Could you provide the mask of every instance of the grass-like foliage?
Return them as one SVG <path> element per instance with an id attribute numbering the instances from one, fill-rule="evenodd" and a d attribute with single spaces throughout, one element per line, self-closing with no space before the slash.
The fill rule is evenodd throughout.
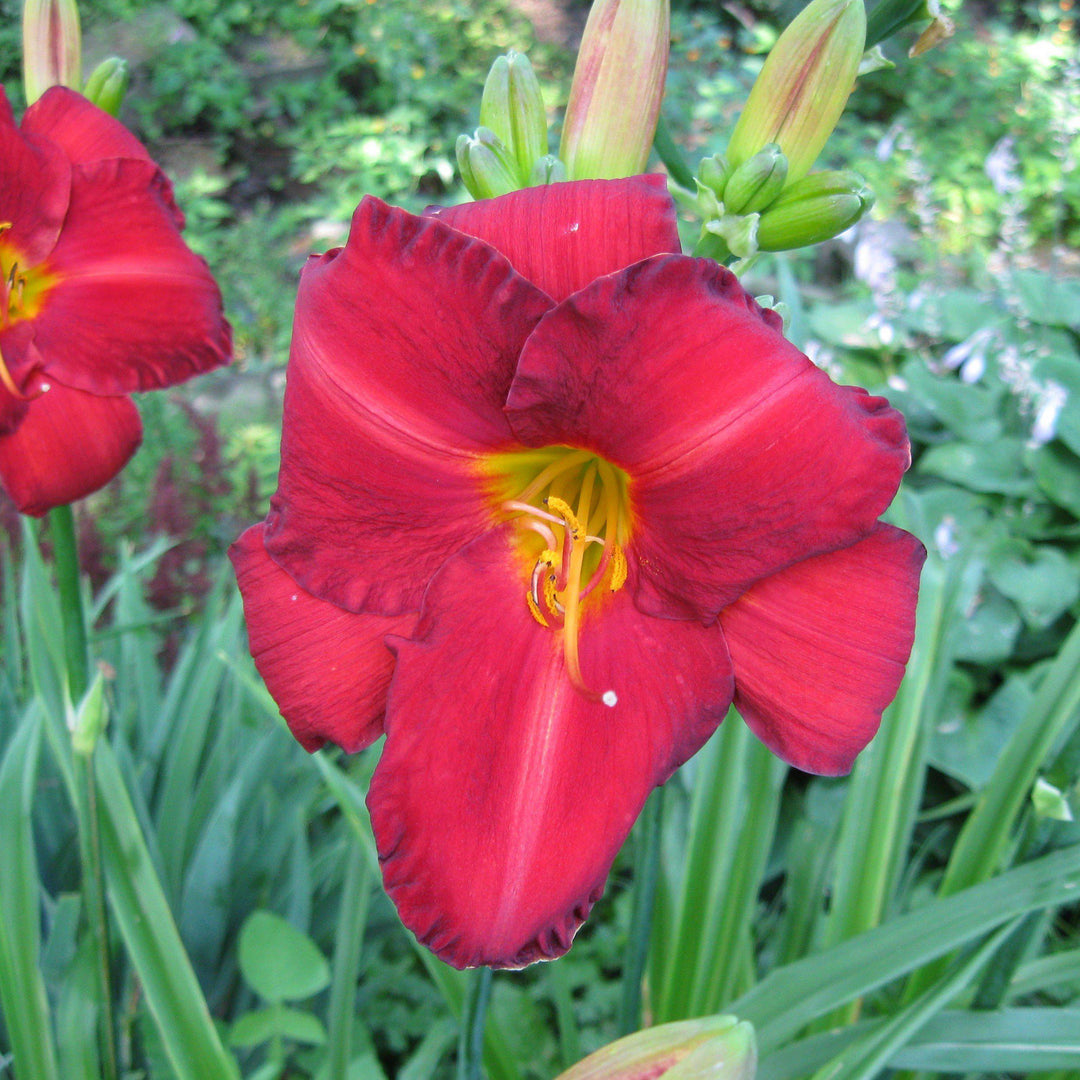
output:
<path id="1" fill-rule="evenodd" d="M 570 57 L 558 46 L 532 47 L 529 23 L 498 0 L 309 0 L 299 3 L 99 0 L 81 5 L 89 42 L 116 42 L 129 24 L 134 83 L 125 118 L 175 173 L 192 240 L 220 276 L 239 345 L 239 372 L 204 381 L 201 399 L 148 401 L 147 444 L 121 479 L 81 508 L 82 596 L 91 662 L 85 689 L 73 681 L 61 575 L 48 555 L 66 542 L 47 525 L 14 526 L 0 565 L 0 1076 L 29 1080 L 370 1080 L 456 1077 L 460 1048 L 476 1036 L 490 1080 L 545 1080 L 622 1034 L 648 1024 L 728 1012 L 756 1025 L 762 1080 L 1080 1075 L 1080 777 L 1080 294 L 1068 245 L 1080 239 L 1079 78 L 1069 4 L 952 5 L 957 38 L 917 62 L 889 44 L 896 68 L 866 75 L 827 154 L 864 172 L 879 195 L 876 221 L 823 253 L 762 259 L 750 287 L 787 301 L 790 336 L 837 379 L 886 394 L 907 416 L 914 462 L 889 517 L 927 545 L 914 651 L 900 692 L 850 777 L 825 780 L 791 772 L 732 721 L 648 805 L 592 918 L 564 960 L 493 978 L 451 970 L 413 943 L 383 893 L 363 796 L 378 752 L 306 754 L 292 739 L 248 656 L 240 601 L 222 552 L 243 526 L 262 514 L 275 478 L 281 385 L 297 270 L 307 252 L 341 243 L 354 204 L 368 191 L 412 208 L 463 197 L 453 170 L 453 137 L 475 126 L 482 77 L 496 52 L 525 47 L 552 90 L 565 84 Z M 676 5 L 666 122 L 689 160 L 719 151 L 777 26 L 799 4 Z M 16 51 L 14 0 L 0 0 L 0 58 Z M 0 70 L 14 102 L 17 69 Z"/>

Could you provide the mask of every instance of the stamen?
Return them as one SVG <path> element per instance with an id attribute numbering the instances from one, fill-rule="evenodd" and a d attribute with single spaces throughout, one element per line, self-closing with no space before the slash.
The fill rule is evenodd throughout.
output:
<path id="1" fill-rule="evenodd" d="M 31 397 L 21 392 L 15 383 L 4 361 L 2 353 L 0 353 L 0 382 L 9 393 L 20 401 L 30 401 Z M 47 385 L 44 389 L 48 389 Z"/>
<path id="2" fill-rule="evenodd" d="M 557 546 L 557 542 L 554 533 L 543 521 L 535 520 L 526 521 L 526 527 L 538 533 L 546 542 L 547 548 L 553 549 Z"/>
<path id="3" fill-rule="evenodd" d="M 581 450 L 568 453 L 554 461 L 539 473 L 536 477 L 519 495 L 518 499 L 523 502 L 527 502 L 536 496 L 556 478 L 592 457 L 590 452 Z"/>
<path id="4" fill-rule="evenodd" d="M 520 455 L 523 466 L 540 469 L 516 496 L 500 504 L 508 516 L 525 516 L 518 524 L 542 537 L 545 547 L 533 567 L 526 599 L 528 610 L 537 623 L 560 634 L 567 676 L 575 690 L 590 700 L 613 708 L 619 700 L 613 688 L 598 692 L 587 685 L 581 669 L 580 640 L 583 616 L 583 599 L 605 582 L 615 592 L 626 582 L 626 558 L 620 542 L 625 542 L 626 509 L 622 504 L 628 494 L 625 475 L 589 451 L 553 447 Z M 592 544 L 601 545 L 598 558 L 585 560 Z"/>

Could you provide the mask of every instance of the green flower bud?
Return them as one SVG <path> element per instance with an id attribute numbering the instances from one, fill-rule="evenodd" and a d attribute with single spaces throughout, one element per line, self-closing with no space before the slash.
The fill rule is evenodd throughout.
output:
<path id="1" fill-rule="evenodd" d="M 535 161 L 529 177 L 529 186 L 539 186 L 563 181 L 567 179 L 565 166 L 559 158 L 548 153 Z"/>
<path id="2" fill-rule="evenodd" d="M 459 169 L 466 187 L 475 199 L 485 199 L 508 193 L 521 187 L 516 172 L 516 163 L 508 148 L 489 129 L 482 127 L 477 129 L 475 136 L 462 135 L 458 137 L 455 149 Z"/>
<path id="3" fill-rule="evenodd" d="M 640 173 L 646 165 L 656 128 L 666 74 L 670 44 L 670 0 L 595 0 L 590 10 L 575 69 L 564 123 L 559 156 L 565 162 L 569 179 L 626 177 Z"/>
<path id="4" fill-rule="evenodd" d="M 777 143 L 788 158 L 788 184 L 800 179 L 809 171 L 835 126 L 853 88 L 864 49 L 866 22 L 864 0 L 812 0 L 779 37 L 755 82 L 726 150 L 729 162 L 736 169 L 769 143 Z"/>
<path id="5" fill-rule="evenodd" d="M 509 150 L 516 164 L 516 172 L 520 182 L 519 187 L 527 186 L 535 161 L 547 154 L 547 117 L 538 81 L 528 58 L 523 54 L 512 51 L 495 59 L 485 84 L 480 109 L 480 125 L 491 130 Z"/>
<path id="6" fill-rule="evenodd" d="M 602 1048 L 559 1076 L 556 1080 L 640 1080 L 644 1077 L 667 1080 L 753 1080 L 756 1070 L 756 1048 L 753 1027 L 730 1016 L 716 1016 L 703 1019 L 671 1023 L 645 1029 Z"/>
<path id="7" fill-rule="evenodd" d="M 788 172 L 787 158 L 776 144 L 769 144 L 737 168 L 727 181 L 723 194 L 724 207 L 729 213 L 746 214 L 764 210 L 779 196 L 785 185 Z"/>
<path id="8" fill-rule="evenodd" d="M 727 179 L 731 175 L 731 170 L 726 159 L 723 155 L 717 154 L 702 160 L 699 165 L 696 176 L 700 184 L 712 190 L 718 198 L 722 197 Z"/>
<path id="9" fill-rule="evenodd" d="M 118 115 L 128 83 L 128 69 L 125 61 L 117 57 L 111 57 L 101 62 L 87 80 L 83 93 L 88 99 L 100 108 L 114 116 Z"/>
<path id="10" fill-rule="evenodd" d="M 776 251 L 808 246 L 833 237 L 856 223 L 873 204 L 873 195 L 858 174 L 845 170 L 812 174 L 788 188 L 762 215 L 758 224 L 757 241 L 760 250 Z"/>
<path id="11" fill-rule="evenodd" d="M 1037 818 L 1068 822 L 1074 819 L 1067 795 L 1058 788 L 1042 777 L 1037 777 L 1031 795 L 1032 804 Z"/>
<path id="12" fill-rule="evenodd" d="M 77 709 L 68 711 L 68 726 L 71 733 L 73 750 L 78 754 L 87 756 L 92 753 L 98 739 L 104 730 L 107 722 L 108 712 L 104 691 L 104 678 L 99 670 Z"/>
<path id="13" fill-rule="evenodd" d="M 23 69 L 25 96 L 28 104 L 34 102 L 52 85 L 63 85 L 78 89 L 82 81 L 80 20 L 75 0 L 26 0 L 23 11 Z"/>

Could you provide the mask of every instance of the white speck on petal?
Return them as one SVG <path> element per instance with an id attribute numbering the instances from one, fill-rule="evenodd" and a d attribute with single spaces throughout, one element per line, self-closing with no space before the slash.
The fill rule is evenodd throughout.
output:
<path id="1" fill-rule="evenodd" d="M 614 707 L 617 703 L 618 699 L 616 694 L 612 689 L 604 692 L 601 699 L 604 705 L 610 707 Z"/>

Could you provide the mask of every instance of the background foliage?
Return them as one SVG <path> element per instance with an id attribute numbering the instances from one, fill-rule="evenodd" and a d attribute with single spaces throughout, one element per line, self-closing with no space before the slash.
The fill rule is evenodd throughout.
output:
<path id="1" fill-rule="evenodd" d="M 1080 238 L 1080 68 L 1071 0 L 955 9 L 957 37 L 918 61 L 905 58 L 910 33 L 888 47 L 896 66 L 862 78 L 826 158 L 864 172 L 879 195 L 872 222 L 818 251 L 762 260 L 747 285 L 788 303 L 791 336 L 838 379 L 886 393 L 907 414 L 915 462 L 892 514 L 930 549 L 911 671 L 878 739 L 848 779 L 828 780 L 789 773 L 757 746 L 734 717 L 652 806 L 618 862 L 606 895 L 565 961 L 496 977 L 486 1042 L 488 1074 L 511 1080 L 548 1077 L 637 1023 L 729 1009 L 759 1025 L 765 1077 L 874 1077 L 887 1068 L 932 1073 L 1077 1075 L 1080 1022 L 1079 829 L 1068 817 L 1080 801 L 1080 295 L 1075 248 Z M 134 77 L 124 116 L 175 178 L 191 241 L 218 274 L 237 335 L 238 364 L 181 393 L 141 399 L 149 441 L 119 480 L 81 508 L 80 531 L 108 729 L 102 790 L 130 793 L 105 802 L 116 850 L 110 897 L 117 930 L 109 947 L 122 1066 L 130 1077 L 187 1077 L 177 1045 L 235 1056 L 245 1077 L 427 1077 L 450 1077 L 470 982 L 414 948 L 378 885 L 362 798 L 374 757 L 308 756 L 293 743 L 247 657 L 238 599 L 221 554 L 241 529 L 262 515 L 275 482 L 280 397 L 296 275 L 306 254 L 344 241 L 351 209 L 365 192 L 411 207 L 463 198 L 452 167 L 453 138 L 476 125 L 480 83 L 495 52 L 526 47 L 556 107 L 564 100 L 572 55 L 559 44 L 535 44 L 529 21 L 502 0 L 302 0 L 298 3 L 100 0 L 82 4 L 89 59 L 126 52 Z M 66 729 L 56 601 L 35 540 L 5 517 L 22 569 L 5 557 L 0 615 L 0 818 L 27 824 L 4 832 L 0 863 L 19 867 L 20 890 L 2 889 L 0 924 L 14 928 L 12 963 L 37 989 L 21 1012 L 4 999 L 0 1076 L 14 1041 L 49 1014 L 37 1051 L 66 1078 L 101 1075 L 85 1053 L 95 1027 L 94 960 L 69 793 L 75 789 Z M 800 3 L 676 4 L 666 118 L 690 159 L 720 150 L 767 48 Z M 650 826 L 660 841 L 660 873 L 643 984 L 622 978 L 635 962 L 634 903 Z M 213 1016 L 162 1025 L 154 1006 L 188 964 Z M 147 957 L 126 928 L 168 908 L 179 932 L 168 951 Z M 0 0 L 0 75 L 17 103 L 17 2 Z M 626 988 L 644 985 L 642 1013 Z"/>

